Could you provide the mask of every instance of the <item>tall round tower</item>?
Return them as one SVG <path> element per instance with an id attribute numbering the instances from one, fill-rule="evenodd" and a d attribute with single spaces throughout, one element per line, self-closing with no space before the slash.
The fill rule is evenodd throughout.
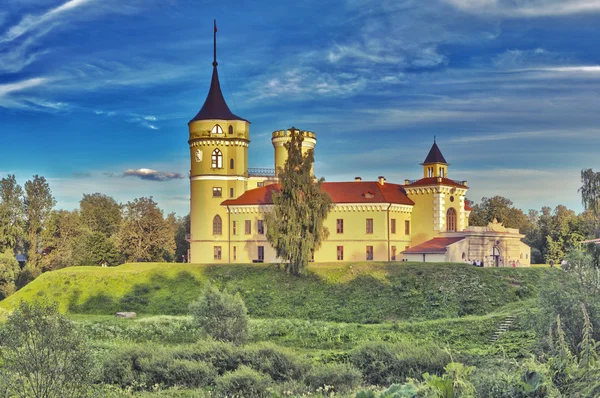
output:
<path id="1" fill-rule="evenodd" d="M 283 168 L 287 160 L 288 154 L 287 150 L 284 145 L 291 140 L 292 131 L 296 134 L 301 134 L 303 139 L 302 144 L 302 150 L 303 156 L 310 149 L 314 150 L 316 143 L 316 134 L 313 132 L 303 130 L 299 130 L 294 127 L 289 128 L 291 129 L 274 131 L 272 134 L 272 144 L 274 148 L 274 162 L 276 173 L 279 168 Z M 314 170 L 312 170 L 312 171 L 314 175 Z"/>
<path id="2" fill-rule="evenodd" d="M 229 240 L 229 227 L 227 209 L 220 204 L 226 199 L 239 197 L 245 190 L 248 172 L 249 121 L 233 114 L 225 102 L 220 86 L 217 69 L 216 52 L 216 22 L 214 32 L 214 56 L 212 78 L 210 88 L 204 104 L 198 113 L 189 123 L 189 144 L 191 165 L 190 170 L 190 220 L 191 224 L 190 245 L 190 263 L 230 263 Z"/>

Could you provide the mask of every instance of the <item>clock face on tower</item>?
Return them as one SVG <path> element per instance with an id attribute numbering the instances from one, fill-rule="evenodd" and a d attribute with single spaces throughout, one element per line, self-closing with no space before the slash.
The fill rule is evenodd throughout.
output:
<path id="1" fill-rule="evenodd" d="M 195 153 L 195 158 L 196 162 L 202 162 L 203 154 L 203 153 L 201 149 L 197 149 Z"/>

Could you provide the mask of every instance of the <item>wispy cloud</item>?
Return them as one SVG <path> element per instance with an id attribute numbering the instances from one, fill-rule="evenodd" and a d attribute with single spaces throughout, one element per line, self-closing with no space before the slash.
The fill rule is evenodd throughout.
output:
<path id="1" fill-rule="evenodd" d="M 5 42 L 9 42 L 14 40 L 41 26 L 53 23 L 55 21 L 63 14 L 95 0 L 71 0 L 65 3 L 42 14 L 34 15 L 27 15 L 22 18 L 20 22 L 9 29 L 2 35 L 0 35 L 0 43 Z"/>
<path id="2" fill-rule="evenodd" d="M 145 168 L 141 168 L 136 170 L 133 169 L 129 169 L 123 172 L 122 177 L 135 177 L 139 178 L 143 180 L 156 181 L 166 181 L 179 179 L 183 179 L 185 178 L 183 174 L 174 172 L 164 172 Z"/>
<path id="3" fill-rule="evenodd" d="M 44 78 L 33 78 L 31 79 L 23 80 L 18 82 L 5 84 L 0 84 L 0 98 L 7 95 L 11 93 L 27 90 L 27 89 L 47 83 L 48 79 Z"/>
<path id="4" fill-rule="evenodd" d="M 540 17 L 570 15 L 583 13 L 600 12 L 600 0 L 494 0 L 442 0 L 468 13 L 506 17 Z"/>

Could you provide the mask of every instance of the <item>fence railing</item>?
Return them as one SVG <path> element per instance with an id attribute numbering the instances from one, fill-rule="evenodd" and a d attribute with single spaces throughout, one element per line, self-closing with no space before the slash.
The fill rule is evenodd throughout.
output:
<path id="1" fill-rule="evenodd" d="M 248 176 L 273 177 L 276 177 L 275 169 L 265 168 L 249 168 L 248 171 Z"/>

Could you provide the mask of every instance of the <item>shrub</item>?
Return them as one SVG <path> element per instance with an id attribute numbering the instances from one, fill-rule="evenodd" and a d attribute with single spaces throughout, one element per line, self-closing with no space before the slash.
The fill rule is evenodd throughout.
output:
<path id="1" fill-rule="evenodd" d="M 83 336 L 79 334 L 74 324 L 59 313 L 56 305 L 30 304 L 22 301 L 19 307 L 10 315 L 0 338 L 2 345 L 0 355 L 3 366 L 2 378 L 9 396 L 30 397 L 42 397 L 46 398 L 72 396 L 83 397 L 89 393 L 90 376 L 93 366 L 91 354 Z"/>
<path id="2" fill-rule="evenodd" d="M 194 319 L 195 323 L 214 339 L 222 341 L 229 341 L 235 344 L 241 344 L 247 340 L 248 336 L 248 321 L 247 310 L 245 305 L 239 294 L 232 295 L 225 291 L 222 292 L 208 282 L 204 287 L 202 294 L 198 301 L 190 304 L 189 309 Z"/>
<path id="3" fill-rule="evenodd" d="M 216 380 L 216 389 L 218 396 L 237 397 L 254 397 L 258 398 L 268 396 L 268 389 L 272 382 L 271 378 L 267 375 L 256 371 L 246 366 L 241 366 L 235 371 L 227 373 Z"/>
<path id="4" fill-rule="evenodd" d="M 15 257 L 13 252 L 11 249 L 7 249 L 4 253 L 0 252 L 0 300 L 5 298 L 14 293 L 15 289 L 15 281 L 20 271 L 19 264 Z"/>
<path id="5" fill-rule="evenodd" d="M 358 387 L 362 381 L 362 375 L 360 371 L 351 365 L 345 364 L 327 364 L 329 365 L 320 366 L 312 368 L 305 378 L 305 382 L 313 389 L 324 388 L 329 385 L 335 392 L 348 392 Z"/>
<path id="6" fill-rule="evenodd" d="M 270 376 L 273 380 L 278 382 L 296 380 L 300 380 L 306 372 L 308 365 L 299 360 L 293 353 L 284 350 L 274 345 L 267 344 L 263 344 L 256 347 L 246 349 L 244 353 L 244 361 L 253 368 Z"/>
<path id="7" fill-rule="evenodd" d="M 362 372 L 366 383 L 372 385 L 390 385 L 398 382 L 403 383 L 407 377 L 414 378 L 420 378 L 423 373 L 442 374 L 444 367 L 450 360 L 450 356 L 435 345 L 417 345 L 409 343 L 398 343 L 394 344 L 379 342 L 365 344 L 351 352 L 351 363 Z"/>
<path id="8" fill-rule="evenodd" d="M 215 368 L 219 375 L 235 370 L 244 362 L 244 353 L 231 343 L 215 341 L 202 341 L 188 348 L 184 351 L 175 352 L 175 358 L 184 359 L 210 363 Z"/>

